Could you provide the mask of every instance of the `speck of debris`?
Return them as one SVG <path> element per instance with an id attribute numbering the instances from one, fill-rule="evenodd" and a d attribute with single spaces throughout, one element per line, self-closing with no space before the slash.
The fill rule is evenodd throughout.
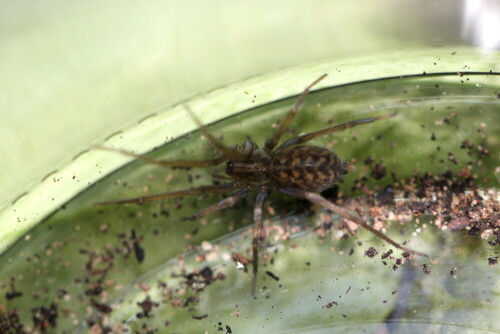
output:
<path id="1" fill-rule="evenodd" d="M 97 302 L 93 299 L 91 299 L 91 303 L 93 307 L 97 309 L 99 312 L 107 314 L 111 313 L 113 311 L 112 307 L 106 304 Z"/>
<path id="2" fill-rule="evenodd" d="M 423 264 L 419 267 L 421 267 L 424 274 L 429 275 L 431 272 L 426 264 Z"/>
<path id="3" fill-rule="evenodd" d="M 154 307 L 158 307 L 159 303 L 154 303 L 148 295 L 142 302 L 137 302 L 137 305 L 141 307 L 142 308 L 142 312 L 136 314 L 137 318 L 142 318 L 144 317 L 149 318 Z"/>
<path id="4" fill-rule="evenodd" d="M 488 262 L 490 267 L 494 266 L 494 265 L 498 264 L 498 256 L 496 257 L 492 257 L 488 258 Z"/>
<path id="5" fill-rule="evenodd" d="M 201 320 L 208 317 L 208 314 L 204 314 L 206 315 L 198 316 L 192 316 L 193 319 L 197 320 Z"/>
<path id="6" fill-rule="evenodd" d="M 330 302 L 323 306 L 322 308 L 326 308 L 328 309 L 333 307 L 334 306 L 338 305 L 338 303 L 333 301 L 331 302 Z"/>
<path id="7" fill-rule="evenodd" d="M 463 229 L 470 224 L 470 219 L 466 217 L 459 217 L 461 218 L 457 218 L 450 221 L 448 226 L 449 226 L 450 231 L 455 231 Z"/>
<path id="8" fill-rule="evenodd" d="M 448 152 L 448 160 L 452 162 L 452 163 L 456 165 L 457 163 L 458 165 L 458 161 L 457 161 L 455 156 L 450 152 Z"/>
<path id="9" fill-rule="evenodd" d="M 457 268 L 455 267 L 453 267 L 450 272 L 450 275 L 455 275 L 457 271 Z"/>
<path id="10" fill-rule="evenodd" d="M 279 281 L 280 278 L 270 271 L 266 271 L 266 274 L 276 281 Z"/>
<path id="11" fill-rule="evenodd" d="M 23 293 L 19 291 L 16 291 L 15 286 L 15 279 L 13 278 L 11 278 L 10 284 L 11 292 L 4 293 L 7 300 L 11 300 L 20 297 L 22 297 Z"/>
<path id="12" fill-rule="evenodd" d="M 390 256 L 393 252 L 393 250 L 391 249 L 386 252 L 382 254 L 381 258 L 384 259 L 385 259 Z"/>
<path id="13" fill-rule="evenodd" d="M 374 159 L 373 158 L 369 156 L 370 157 L 367 157 L 364 161 L 365 164 L 368 165 L 369 165 L 374 162 Z"/>
<path id="14" fill-rule="evenodd" d="M 131 230 L 133 231 L 132 238 L 133 236 L 133 245 L 134 253 L 138 262 L 141 263 L 144 261 L 145 257 L 145 250 L 140 245 L 141 240 L 142 242 L 142 237 L 135 237 L 135 230 Z"/>
<path id="15" fill-rule="evenodd" d="M 395 195 L 393 187 L 390 185 L 388 185 L 380 192 L 376 195 L 376 199 L 383 205 L 394 205 L 395 203 Z"/>
<path id="16" fill-rule="evenodd" d="M 58 305 L 53 302 L 47 307 L 41 306 L 32 309 L 32 319 L 35 330 L 37 328 L 41 329 L 41 332 L 44 333 L 49 329 L 49 327 L 55 328 L 57 326 L 58 310 Z M 12 326 L 13 324 L 8 325 L 12 328 L 16 328 L 18 326 Z M 1 326 L 0 329 L 2 329 L 4 324 L 0 323 Z M 11 333 L 11 331 L 7 331 L 6 333 Z M 25 333 L 23 332 L 15 332 L 18 333 Z"/>
<path id="17" fill-rule="evenodd" d="M 374 179 L 378 180 L 384 178 L 386 175 L 387 171 L 385 166 L 378 163 L 374 165 L 371 170 L 371 175 Z"/>
<path id="18" fill-rule="evenodd" d="M 231 256 L 233 260 L 239 268 L 241 268 L 246 272 L 248 271 L 247 266 L 251 263 L 251 259 L 241 254 L 237 253 L 233 253 Z"/>
<path id="19" fill-rule="evenodd" d="M 371 258 L 372 258 L 378 254 L 378 252 L 375 248 L 371 247 L 365 251 L 365 256 L 367 256 Z"/>

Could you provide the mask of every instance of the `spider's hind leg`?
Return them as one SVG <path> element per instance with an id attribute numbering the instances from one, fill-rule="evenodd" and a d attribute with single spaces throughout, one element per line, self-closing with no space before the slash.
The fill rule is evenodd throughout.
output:
<path id="1" fill-rule="evenodd" d="M 325 198 L 317 193 L 300 190 L 279 189 L 280 192 L 293 196 L 305 198 L 314 203 L 318 204 L 331 211 L 336 213 L 342 217 L 349 220 L 358 225 L 361 226 L 378 237 L 395 247 L 411 254 L 426 257 L 428 257 L 428 255 L 424 253 L 407 248 L 402 246 L 381 232 L 375 229 L 360 218 L 350 212 L 346 209 L 336 205 L 329 201 Z"/>
<path id="2" fill-rule="evenodd" d="M 321 205 L 326 208 L 351 221 L 361 226 L 393 246 L 408 253 L 419 256 L 428 257 L 425 253 L 413 250 L 402 246 L 381 232 L 376 230 L 365 222 L 360 218 L 349 212 L 349 211 L 330 202 L 320 195 L 312 192 L 304 192 L 304 197 L 309 200 L 313 202 Z"/>

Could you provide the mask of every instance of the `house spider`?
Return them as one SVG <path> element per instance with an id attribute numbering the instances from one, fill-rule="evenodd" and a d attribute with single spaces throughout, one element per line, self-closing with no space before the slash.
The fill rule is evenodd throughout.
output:
<path id="1" fill-rule="evenodd" d="M 219 154 L 214 159 L 201 161 L 178 160 L 174 161 L 158 160 L 119 149 L 100 147 L 102 149 L 121 153 L 151 164 L 175 168 L 209 167 L 225 163 L 227 176 L 215 175 L 215 178 L 230 180 L 232 182 L 196 187 L 177 191 L 120 200 L 105 201 L 95 204 L 115 204 L 138 203 L 206 194 L 216 194 L 231 193 L 228 197 L 188 218 L 194 220 L 219 210 L 231 207 L 247 196 L 252 189 L 258 190 L 254 206 L 253 218 L 254 222 L 252 246 L 253 279 L 252 284 L 252 295 L 255 295 L 258 266 L 259 235 L 261 227 L 263 203 L 271 188 L 288 195 L 306 199 L 336 213 L 342 217 L 359 225 L 395 247 L 411 254 L 428 257 L 427 255 L 404 247 L 364 222 L 361 218 L 347 210 L 330 202 L 318 193 L 333 186 L 345 175 L 353 171 L 354 166 L 340 159 L 335 153 L 324 147 L 308 145 L 301 145 L 316 137 L 395 116 L 395 113 L 343 123 L 321 130 L 297 136 L 278 145 L 311 88 L 325 78 L 327 73 L 318 78 L 303 91 L 273 136 L 267 139 L 262 150 L 250 138 L 242 145 L 228 147 L 215 138 L 194 114 L 186 107 L 187 111 Z"/>

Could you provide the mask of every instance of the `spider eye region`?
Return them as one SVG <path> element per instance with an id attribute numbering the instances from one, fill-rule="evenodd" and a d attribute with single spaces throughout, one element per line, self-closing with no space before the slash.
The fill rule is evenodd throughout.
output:
<path id="1" fill-rule="evenodd" d="M 226 167 L 226 172 L 228 175 L 232 175 L 234 170 L 234 162 L 230 160 L 230 161 L 227 162 Z"/>

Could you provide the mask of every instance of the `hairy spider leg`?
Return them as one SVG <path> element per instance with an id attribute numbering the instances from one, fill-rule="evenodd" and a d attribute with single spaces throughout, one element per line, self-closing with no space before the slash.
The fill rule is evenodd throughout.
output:
<path id="1" fill-rule="evenodd" d="M 258 194 L 255 201 L 254 212 L 254 222 L 252 244 L 252 257 L 253 269 L 252 292 L 252 296 L 255 296 L 258 268 L 258 253 L 260 232 L 261 228 L 262 216 L 262 211 L 263 203 L 267 195 L 268 190 L 264 188 Z"/>
<path id="2" fill-rule="evenodd" d="M 184 105 L 189 115 L 198 126 L 199 128 L 205 135 L 211 144 L 223 154 L 213 159 L 199 161 L 183 160 L 164 160 L 154 159 L 144 155 L 136 154 L 127 150 L 98 146 L 94 146 L 96 149 L 115 152 L 132 157 L 144 162 L 167 167 L 187 169 L 195 167 L 208 167 L 215 166 L 231 158 L 238 158 L 240 159 L 245 158 L 245 155 L 232 148 L 226 146 L 214 137 L 191 110 L 188 105 Z"/>
<path id="3" fill-rule="evenodd" d="M 100 146 L 95 146 L 96 149 L 108 151 L 115 152 L 135 158 L 138 160 L 151 164 L 174 168 L 187 169 L 195 167 L 206 167 L 215 166 L 227 160 L 227 158 L 223 155 L 210 160 L 199 161 L 183 160 L 162 160 L 154 159 L 144 155 L 136 154 L 126 150 L 106 147 Z"/>
<path id="4" fill-rule="evenodd" d="M 312 83 L 308 86 L 306 88 L 301 94 L 290 111 L 289 112 L 281 125 L 278 130 L 273 136 L 273 137 L 267 140 L 264 147 L 264 150 L 269 153 L 273 151 L 273 150 L 279 142 L 290 123 L 293 119 L 297 113 L 299 108 L 303 102 L 308 93 L 310 92 L 311 88 L 317 84 L 327 76 L 327 74 L 324 74 L 318 78 Z"/>
<path id="5" fill-rule="evenodd" d="M 142 203 L 152 201 L 169 199 L 210 193 L 226 193 L 238 187 L 238 186 L 234 181 L 233 183 L 229 183 L 214 185 L 203 186 L 176 191 L 133 198 L 119 200 L 107 201 L 100 202 L 93 204 L 96 205 L 124 204 L 133 203 Z"/>
<path id="6" fill-rule="evenodd" d="M 216 167 L 211 170 L 211 176 L 213 180 L 233 180 L 234 182 L 234 179 L 228 175 L 227 176 L 226 169 L 227 168 L 226 164 L 222 164 L 224 165 L 218 166 Z"/>
<path id="7" fill-rule="evenodd" d="M 245 188 L 230 196 L 209 207 L 198 212 L 194 215 L 190 217 L 185 218 L 185 220 L 190 220 L 190 221 L 198 219 L 217 211 L 223 209 L 229 208 L 233 206 L 248 195 L 249 189 Z"/>
<path id="8" fill-rule="evenodd" d="M 223 174 L 222 175 L 220 171 L 221 170 L 212 172 L 212 179 L 217 180 L 233 180 L 233 178 L 229 176 Z"/>
<path id="9" fill-rule="evenodd" d="M 279 189 L 280 192 L 297 197 L 301 197 L 307 199 L 312 202 L 320 205 L 331 211 L 336 213 L 342 217 L 351 221 L 356 224 L 361 226 L 393 246 L 408 253 L 425 257 L 429 257 L 425 253 L 419 252 L 402 246 L 379 231 L 375 230 L 372 226 L 369 225 L 360 218 L 354 215 L 347 210 L 334 204 L 319 194 L 312 192 L 305 191 L 297 189 Z"/>
<path id="10" fill-rule="evenodd" d="M 213 146 L 220 151 L 225 158 L 236 159 L 245 159 L 246 155 L 240 152 L 233 148 L 228 147 L 223 144 L 212 135 L 205 126 L 192 111 L 188 105 L 184 105 L 185 108 L 189 115 L 202 131 Z"/>
<path id="11" fill-rule="evenodd" d="M 301 135 L 297 137 L 291 139 L 281 144 L 275 151 L 280 151 L 288 147 L 306 142 L 320 136 L 354 127 L 358 125 L 366 124 L 371 123 L 376 121 L 393 117 L 398 113 L 394 111 L 394 113 L 382 115 L 377 117 L 362 119 L 355 120 L 340 124 L 321 130 Z"/>

